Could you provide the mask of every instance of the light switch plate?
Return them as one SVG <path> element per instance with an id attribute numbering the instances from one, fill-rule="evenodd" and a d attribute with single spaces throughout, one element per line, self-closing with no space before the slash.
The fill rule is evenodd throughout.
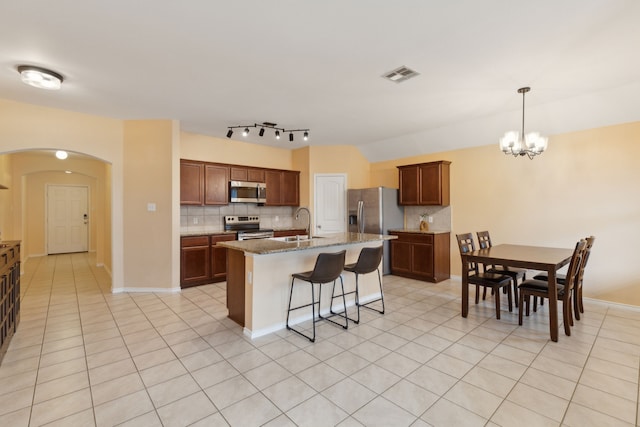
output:
<path id="1" fill-rule="evenodd" d="M 147 206 L 147 211 L 151 212 L 155 212 L 156 210 L 156 204 L 154 203 L 148 203 Z"/>

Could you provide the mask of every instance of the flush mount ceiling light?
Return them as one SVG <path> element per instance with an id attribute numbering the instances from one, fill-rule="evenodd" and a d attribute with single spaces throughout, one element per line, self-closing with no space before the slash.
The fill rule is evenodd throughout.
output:
<path id="1" fill-rule="evenodd" d="M 67 152 L 62 150 L 57 150 L 55 154 L 56 158 L 63 160 L 67 158 L 68 157 L 68 153 Z"/>
<path id="2" fill-rule="evenodd" d="M 291 129 L 279 128 L 276 123 L 264 122 L 260 124 L 255 123 L 253 124 L 247 125 L 229 126 L 226 134 L 227 138 L 231 138 L 233 134 L 233 129 L 244 129 L 242 134 L 245 138 L 249 133 L 251 128 L 260 128 L 258 135 L 263 138 L 266 129 L 271 129 L 275 131 L 275 138 L 280 139 L 280 133 L 289 133 L 289 141 L 292 142 L 294 141 L 294 132 L 303 132 L 303 141 L 308 141 L 309 137 L 309 129 Z"/>
<path id="3" fill-rule="evenodd" d="M 517 131 L 508 131 L 500 140 L 500 147 L 504 154 L 516 156 L 526 156 L 531 159 L 545 151 L 548 143 L 548 139 L 537 132 L 532 132 L 524 135 L 525 109 L 525 94 L 530 91 L 530 87 L 524 87 L 517 90 L 518 93 L 522 93 L 523 100 L 522 115 L 522 123 L 521 134 Z"/>
<path id="4" fill-rule="evenodd" d="M 59 90 L 63 81 L 63 76 L 53 71 L 39 67 L 26 65 L 21 65 L 16 68 L 21 75 L 22 81 L 26 84 L 38 88 L 50 90 Z"/>

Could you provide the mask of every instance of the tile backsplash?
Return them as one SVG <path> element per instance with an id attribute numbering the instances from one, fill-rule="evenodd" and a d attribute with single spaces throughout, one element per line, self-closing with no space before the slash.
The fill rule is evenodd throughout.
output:
<path id="1" fill-rule="evenodd" d="M 405 206 L 405 229 L 419 229 L 420 221 L 420 215 L 425 214 L 433 218 L 433 222 L 429 224 L 429 230 L 445 231 L 449 231 L 452 229 L 451 218 L 451 206 Z"/>
<path id="2" fill-rule="evenodd" d="M 306 213 L 302 213 L 299 220 L 295 220 L 294 215 L 296 208 L 287 206 L 283 207 L 261 206 L 255 204 L 235 203 L 223 206 L 190 206 L 184 205 L 180 207 L 181 218 L 180 219 L 180 227 L 182 233 L 192 233 L 197 232 L 212 233 L 219 232 L 224 230 L 224 216 L 229 215 L 260 215 L 260 228 L 270 228 L 277 229 L 297 227 L 295 228 L 306 228 Z"/>

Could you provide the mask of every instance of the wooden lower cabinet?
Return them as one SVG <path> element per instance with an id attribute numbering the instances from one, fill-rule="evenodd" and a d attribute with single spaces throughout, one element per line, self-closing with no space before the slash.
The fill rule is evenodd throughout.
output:
<path id="1" fill-rule="evenodd" d="M 431 282 L 438 282 L 450 278 L 450 233 L 424 233 L 402 232 L 393 231 L 388 234 L 398 236 L 397 240 L 391 240 L 391 274 Z"/>
<path id="2" fill-rule="evenodd" d="M 217 242 L 224 241 L 235 240 L 235 234 L 222 234 L 220 235 L 210 235 L 186 236 L 181 238 L 181 288 L 223 281 L 226 280 L 226 260 L 227 252 L 226 248 L 217 246 Z"/>
<path id="3" fill-rule="evenodd" d="M 20 241 L 7 241 L 0 244 L 0 362 L 1 362 L 10 344 L 11 338 L 17 330 L 20 318 Z"/>

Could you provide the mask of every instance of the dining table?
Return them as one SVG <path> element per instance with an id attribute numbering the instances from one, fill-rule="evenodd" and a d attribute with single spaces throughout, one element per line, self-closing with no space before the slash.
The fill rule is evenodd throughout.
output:
<path id="1" fill-rule="evenodd" d="M 485 264 L 528 269 L 547 272 L 549 285 L 548 292 L 551 341 L 558 342 L 558 323 L 557 286 L 556 275 L 558 270 L 569 263 L 573 254 L 571 249 L 509 244 L 499 244 L 485 249 L 477 250 L 461 255 L 463 263 L 475 262 Z M 469 309 L 469 297 L 468 268 L 462 268 L 462 317 L 467 318 Z"/>

